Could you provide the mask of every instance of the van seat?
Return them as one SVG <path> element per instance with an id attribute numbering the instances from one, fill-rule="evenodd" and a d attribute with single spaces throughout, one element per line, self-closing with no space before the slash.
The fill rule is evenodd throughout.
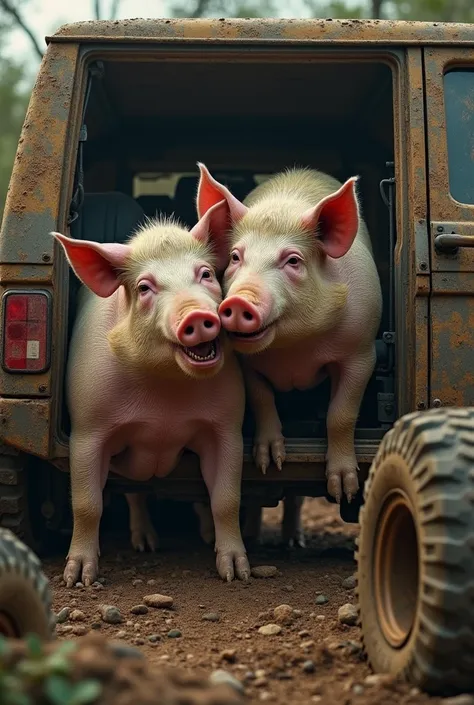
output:
<path id="1" fill-rule="evenodd" d="M 174 211 L 174 207 L 173 200 L 168 196 L 146 195 L 142 195 L 135 200 L 137 202 L 149 218 L 154 218 L 158 215 L 171 216 Z"/>
<path id="2" fill-rule="evenodd" d="M 130 237 L 135 229 L 145 221 L 145 214 L 142 208 L 132 197 L 120 192 L 108 192 L 104 193 L 85 193 L 84 202 L 78 217 L 71 225 L 71 237 L 78 239 L 104 243 L 123 243 Z"/>

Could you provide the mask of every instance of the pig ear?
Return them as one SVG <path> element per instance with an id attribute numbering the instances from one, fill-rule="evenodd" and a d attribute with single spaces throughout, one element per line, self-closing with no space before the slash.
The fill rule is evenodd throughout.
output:
<path id="1" fill-rule="evenodd" d="M 214 205 L 213 205 L 190 231 L 193 236 L 198 240 L 204 243 L 209 243 L 216 257 L 216 267 L 218 271 L 223 271 L 228 264 L 230 248 L 230 229 L 229 208 L 226 200 L 222 200 Z"/>
<path id="2" fill-rule="evenodd" d="M 59 233 L 53 232 L 51 233 L 63 247 L 70 265 L 80 280 L 92 291 L 97 295 L 105 298 L 113 294 L 121 284 L 117 271 L 123 267 L 130 253 L 131 249 L 129 245 L 115 243 L 109 244 L 102 244 L 90 241 L 84 241 L 69 238 Z"/>
<path id="3" fill-rule="evenodd" d="M 358 177 L 352 177 L 344 183 L 339 190 L 322 199 L 316 206 L 308 210 L 303 214 L 302 221 L 304 228 L 312 231 L 319 239 L 323 249 L 327 255 L 333 258 L 339 258 L 346 254 L 350 248 L 357 234 L 359 226 L 359 211 L 355 188 Z"/>
<path id="4" fill-rule="evenodd" d="M 231 193 L 227 188 L 212 177 L 206 166 L 202 163 L 198 162 L 198 166 L 200 170 L 200 177 L 196 202 L 197 210 L 199 218 L 203 217 L 209 208 L 218 203 L 224 198 L 226 200 L 232 224 L 237 224 L 249 209 Z"/>

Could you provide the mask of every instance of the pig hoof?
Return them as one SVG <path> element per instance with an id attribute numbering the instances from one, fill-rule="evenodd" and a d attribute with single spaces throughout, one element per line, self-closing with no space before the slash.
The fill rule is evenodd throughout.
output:
<path id="1" fill-rule="evenodd" d="M 224 581 L 229 582 L 233 581 L 235 577 L 245 582 L 249 581 L 250 575 L 250 566 L 244 549 L 229 553 L 218 553 L 216 563 L 217 569 L 220 576 Z"/>
<path id="2" fill-rule="evenodd" d="M 145 551 L 147 547 L 154 553 L 157 549 L 159 544 L 157 535 L 153 528 L 146 529 L 142 529 L 131 531 L 131 542 L 133 547 L 136 551 L 143 552 Z"/>
<path id="3" fill-rule="evenodd" d="M 200 533 L 201 538 L 204 543 L 211 546 L 215 543 L 215 533 L 213 529 L 208 529 L 210 530 L 201 530 Z"/>
<path id="4" fill-rule="evenodd" d="M 343 491 L 346 496 L 349 503 L 356 494 L 359 488 L 358 477 L 358 468 L 335 470 L 329 470 L 327 474 L 328 479 L 327 488 L 330 495 L 335 498 L 339 505 L 342 493 Z"/>
<path id="5" fill-rule="evenodd" d="M 305 538 L 302 534 L 288 539 L 283 539 L 283 545 L 286 549 L 291 550 L 298 548 L 302 549 L 306 548 L 306 543 Z"/>
<path id="6" fill-rule="evenodd" d="M 286 452 L 283 437 L 272 440 L 259 441 L 254 444 L 253 455 L 257 468 L 260 469 L 264 475 L 270 464 L 271 458 L 280 472 L 286 457 Z"/>
<path id="7" fill-rule="evenodd" d="M 79 580 L 87 587 L 91 585 L 97 579 L 98 571 L 98 560 L 94 559 L 68 558 L 63 578 L 67 588 L 72 588 Z"/>

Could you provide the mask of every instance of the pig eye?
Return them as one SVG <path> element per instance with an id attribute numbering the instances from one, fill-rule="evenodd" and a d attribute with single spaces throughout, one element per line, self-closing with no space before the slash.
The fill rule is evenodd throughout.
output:
<path id="1" fill-rule="evenodd" d="M 212 279 L 212 273 L 210 269 L 206 267 L 203 267 L 200 271 L 200 281 L 204 280 L 211 281 Z"/>
<path id="2" fill-rule="evenodd" d="M 156 288 L 155 288 L 153 283 L 145 279 L 143 279 L 138 283 L 137 288 L 138 292 L 142 295 L 146 294 L 150 292 L 156 293 Z"/>
<path id="3" fill-rule="evenodd" d="M 233 251 L 231 255 L 231 261 L 235 262 L 239 262 L 240 261 L 240 257 L 237 251 Z"/>
<path id="4" fill-rule="evenodd" d="M 300 258 L 294 255 L 287 260 L 286 264 L 288 264 L 293 267 L 298 267 L 301 261 Z"/>
<path id="5" fill-rule="evenodd" d="M 150 291 L 150 287 L 146 284 L 140 284 L 138 287 L 138 291 L 141 293 L 145 293 L 149 291 Z"/>

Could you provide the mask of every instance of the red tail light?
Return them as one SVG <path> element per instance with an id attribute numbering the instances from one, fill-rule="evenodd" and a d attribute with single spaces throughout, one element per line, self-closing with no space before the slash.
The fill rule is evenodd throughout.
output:
<path id="1" fill-rule="evenodd" d="M 9 291 L 4 294 L 3 301 L 3 367 L 7 372 L 38 373 L 44 372 L 50 365 L 50 329 L 51 297 L 49 292 L 41 291 Z"/>

